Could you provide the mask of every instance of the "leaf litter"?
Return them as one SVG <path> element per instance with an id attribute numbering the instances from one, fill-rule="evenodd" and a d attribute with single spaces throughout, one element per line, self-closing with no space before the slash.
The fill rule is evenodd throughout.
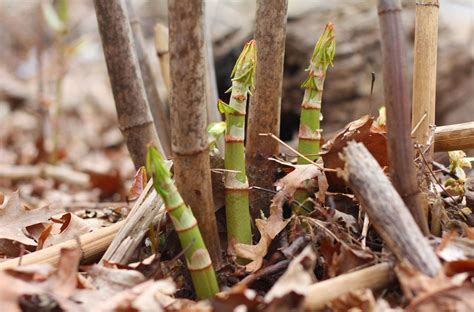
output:
<path id="1" fill-rule="evenodd" d="M 226 267 L 217 272 L 220 280 L 224 282 L 222 292 L 210 301 L 195 302 L 187 273 L 178 253 L 177 242 L 169 226 L 161 230 L 157 254 L 152 254 L 146 243 L 136 257 L 139 263 L 126 265 L 109 263 L 80 266 L 81 250 L 62 250 L 59 264 L 56 268 L 47 264 L 34 264 L 1 271 L 0 282 L 12 287 L 0 297 L 3 306 L 19 311 L 25 307 L 44 305 L 70 311 L 94 310 L 99 311 L 145 310 L 172 311 L 179 309 L 192 309 L 208 311 L 228 310 L 244 306 L 253 311 L 274 311 L 280 309 L 303 309 L 306 296 L 315 296 L 307 291 L 310 285 L 360 270 L 391 259 L 374 230 L 369 225 L 366 248 L 361 244 L 362 218 L 357 200 L 337 179 L 330 180 L 331 171 L 325 173 L 326 162 L 321 161 L 316 165 L 296 165 L 283 160 L 276 160 L 286 174 L 275 183 L 276 192 L 270 206 L 270 214 L 255 221 L 260 238 L 255 245 L 234 244 L 236 256 L 250 260 L 244 266 L 235 263 L 232 257 L 228 258 Z M 433 308 L 434 304 L 461 309 L 470 308 L 472 304 L 469 299 L 472 291 L 470 281 L 474 267 L 472 228 L 467 224 L 452 232 L 452 220 L 449 215 L 442 220 L 444 238 L 438 242 L 437 254 L 445 263 L 442 277 L 428 278 L 412 268 L 406 269 L 402 264 L 397 270 L 402 292 L 395 287 L 387 288 L 384 293 L 369 289 L 348 293 L 326 303 L 335 312 L 357 307 L 360 311 L 394 311 L 404 306 L 409 310 L 418 311 Z M 47 248 L 98 229 L 86 221 L 85 217 L 99 218 L 107 209 L 79 210 L 75 213 L 61 212 L 60 205 L 27 210 L 21 202 L 17 191 L 8 195 L 0 222 L 4 222 L 2 239 L 27 246 L 26 252 Z M 324 147 L 323 160 L 328 159 L 332 170 L 343 166 L 335 157 L 350 139 L 372 142 L 373 151 L 383 165 L 386 155 L 380 151 L 386 147 L 383 129 L 378 129 L 373 118 L 364 117 L 349 125 Z M 308 214 L 284 216 L 294 199 L 295 192 L 303 188 L 313 193 L 314 210 Z M 139 170 L 132 180 L 127 200 L 136 200 L 144 190 L 147 180 L 143 170 Z M 102 187 L 95 183 L 106 197 L 115 191 L 123 194 L 123 187 Z M 113 210 L 121 215 L 124 210 Z M 11 224 L 20 225 L 12 229 Z M 91 300 L 102 303 L 91 304 Z"/>
<path id="2" fill-rule="evenodd" d="M 4 311 L 148 311 L 200 310 L 205 311 L 263 311 L 302 310 L 306 296 L 325 296 L 307 292 L 310 285 L 331 280 L 392 259 L 383 242 L 370 225 L 366 234 L 366 248 L 362 244 L 363 217 L 360 211 L 360 204 L 337 174 L 312 165 L 295 165 L 286 161 L 279 161 L 279 166 L 292 171 L 275 183 L 276 193 L 271 203 L 269 216 L 256 220 L 256 245 L 234 245 L 237 256 L 250 260 L 244 265 L 235 262 L 232 254 L 218 274 L 222 292 L 209 301 L 196 302 L 175 235 L 169 226 L 162 226 L 157 234 L 158 250 L 152 251 L 146 237 L 135 256 L 136 263 L 123 265 L 111 263 L 85 265 L 81 248 L 62 250 L 57 267 L 41 263 L 0 270 L 0 305 Z M 111 101 L 110 96 L 93 88 L 76 100 L 80 105 L 67 106 L 60 122 L 62 131 L 59 141 L 58 162 L 43 170 L 49 152 L 42 147 L 44 138 L 38 133 L 40 120 L 37 114 L 24 109 L 26 103 L 36 100 L 29 85 L 16 79 L 2 66 L 0 73 L 2 83 L 9 81 L 16 86 L 3 92 L 0 104 L 3 126 L 0 132 L 1 142 L 11 142 L 7 150 L 0 144 L 3 170 L 7 165 L 15 173 L 28 174 L 22 178 L 1 178 L 0 185 L 0 250 L 4 259 L 25 255 L 69 241 L 125 218 L 128 212 L 128 201 L 136 200 L 145 187 L 147 180 L 142 170 L 135 174 L 115 120 L 115 113 L 101 104 Z M 468 204 L 470 179 L 464 170 L 470 165 L 458 152 L 453 154 L 451 168 L 447 169 L 456 173 L 454 178 L 439 171 L 436 176 L 448 193 L 432 180 L 430 189 L 423 191 L 427 194 L 431 215 L 439 219 L 439 238 L 431 240 L 438 256 L 443 262 L 443 272 L 435 278 L 426 277 L 405 263 L 396 267 L 399 286 L 390 284 L 381 291 L 368 289 L 350 292 L 328 302 L 326 306 L 335 311 L 394 311 L 403 308 L 409 311 L 457 310 L 474 311 L 472 284 L 474 273 L 472 206 Z M 350 140 L 363 142 L 382 167 L 388 167 L 386 129 L 371 117 L 365 116 L 349 124 L 323 147 L 319 164 L 325 169 L 343 168 L 344 164 L 339 155 Z M 295 191 L 302 188 L 313 191 L 314 210 L 306 215 L 288 215 Z M 98 206 L 101 201 L 126 203 L 118 208 Z M 103 81 L 96 78 L 90 85 L 102 85 Z M 74 211 L 65 211 L 68 206 L 76 205 Z M 72 66 L 71 70 L 85 74 L 79 68 Z M 52 103 L 53 99 L 43 99 L 44 103 Z"/>

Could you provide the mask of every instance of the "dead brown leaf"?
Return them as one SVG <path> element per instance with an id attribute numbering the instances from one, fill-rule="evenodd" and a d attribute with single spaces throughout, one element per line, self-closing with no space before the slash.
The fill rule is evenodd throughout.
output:
<path id="1" fill-rule="evenodd" d="M 359 119 L 351 122 L 343 129 L 336 134 L 334 138 L 326 143 L 320 153 L 323 159 L 325 167 L 333 169 L 340 168 L 344 168 L 344 161 L 338 156 L 350 141 L 362 142 L 382 167 L 388 166 L 386 131 L 375 122 L 373 117 L 366 115 Z M 337 190 L 342 191 L 345 187 L 344 181 L 338 177 L 336 173 L 328 172 L 327 177 L 331 190 Z"/>
<path id="2" fill-rule="evenodd" d="M 443 265 L 443 270 L 447 276 L 453 276 L 457 274 L 465 272 L 470 273 L 471 276 L 474 276 L 474 259 L 469 259 L 467 260 L 458 260 L 447 262 Z"/>
<path id="3" fill-rule="evenodd" d="M 164 309 L 178 300 L 172 297 L 176 290 L 176 287 L 171 278 L 155 281 L 152 280 L 146 281 L 135 286 L 117 293 L 115 295 L 100 303 L 93 304 L 89 303 L 88 304 L 93 310 L 100 311 L 156 311 L 166 311 Z"/>
<path id="4" fill-rule="evenodd" d="M 20 312 L 21 310 L 18 304 L 21 297 L 25 294 L 37 294 L 42 292 L 42 290 L 34 284 L 16 278 L 10 275 L 5 271 L 1 270 L 0 273 L 0 287 L 2 290 L 0 293 L 0 305 L 4 311 Z"/>
<path id="5" fill-rule="evenodd" d="M 60 307 L 69 311 L 74 311 L 78 310 L 77 303 L 67 300 L 77 290 L 78 276 L 77 270 L 81 254 L 79 249 L 61 249 L 61 254 L 57 269 L 48 264 L 39 264 L 0 271 L 0 286 L 2 290 L 0 293 L 0 305 L 3 311 L 21 311 L 19 303 L 26 300 L 30 297 L 36 295 L 46 296 L 51 300 L 57 303 Z"/>
<path id="6" fill-rule="evenodd" d="M 11 195 L 7 203 L 0 211 L 0 238 L 16 241 L 26 245 L 36 246 L 36 242 L 26 235 L 26 227 L 43 222 L 45 222 L 52 216 L 59 213 L 59 210 L 50 209 L 49 207 L 45 207 L 27 211 L 22 206 L 18 192 L 11 193 Z"/>
<path id="7" fill-rule="evenodd" d="M 138 198 L 145 188 L 148 180 L 146 170 L 144 166 L 143 166 L 139 168 L 139 169 L 136 173 L 133 179 L 128 195 L 128 200 L 131 201 L 138 199 Z"/>
<path id="8" fill-rule="evenodd" d="M 57 222 L 53 223 L 48 235 L 44 236 L 43 249 L 60 243 L 69 240 L 73 239 L 81 235 L 89 232 L 93 230 L 86 221 L 75 215 L 70 213 L 65 213 Z M 48 229 L 46 227 L 45 231 Z M 40 245 L 41 240 L 39 240 Z"/>
<path id="9" fill-rule="evenodd" d="M 247 311 L 255 311 L 264 302 L 257 294 L 254 290 L 248 288 L 244 285 L 238 284 L 227 291 L 219 293 L 211 300 L 211 304 L 215 311 L 234 311 L 239 306 L 245 306 Z"/>
<path id="10" fill-rule="evenodd" d="M 87 267 L 83 267 L 83 269 L 89 276 L 91 280 L 91 284 L 100 292 L 100 295 L 104 300 L 120 292 L 133 287 L 145 281 L 144 275 L 134 270 L 120 269 L 109 268 L 96 264 L 95 264 Z"/>
<path id="11" fill-rule="evenodd" d="M 316 280 L 314 274 L 314 270 L 316 262 L 316 255 L 311 246 L 307 246 L 300 254 L 291 261 L 286 271 L 273 286 L 263 299 L 268 303 L 278 298 L 281 298 L 290 294 L 291 292 L 305 296 L 309 285 L 313 284 Z"/>
<path id="12" fill-rule="evenodd" d="M 474 241 L 467 238 L 457 237 L 456 231 L 451 233 L 445 236 L 436 251 L 437 255 L 442 259 L 446 261 L 452 261 L 461 260 L 474 259 Z"/>
<path id="13" fill-rule="evenodd" d="M 248 264 L 246 266 L 246 271 L 250 272 L 254 272 L 261 268 L 263 264 L 263 259 L 267 253 L 271 242 L 286 226 L 290 220 L 283 220 L 283 210 L 282 208 L 285 197 L 285 192 L 279 192 L 274 197 L 270 209 L 270 216 L 266 219 L 257 219 L 255 222 L 258 229 L 261 235 L 259 242 L 255 245 L 248 245 L 239 243 L 234 245 L 235 251 L 238 256 L 243 258 L 253 260 Z"/>
<path id="14" fill-rule="evenodd" d="M 318 201 L 324 203 L 325 196 L 328 186 L 326 177 L 324 173 L 321 169 L 313 164 L 301 165 L 294 165 L 290 163 L 278 161 L 280 163 L 286 166 L 293 168 L 293 170 L 275 183 L 277 190 L 283 192 L 289 197 L 293 196 L 295 192 L 299 189 L 306 189 L 311 183 L 311 181 L 317 181 L 318 190 Z"/>
<path id="15" fill-rule="evenodd" d="M 353 291 L 331 301 L 329 305 L 332 311 L 337 312 L 355 311 L 366 312 L 371 312 L 375 310 L 376 305 L 376 301 L 374 295 L 370 289 L 363 290 Z"/>
<path id="16" fill-rule="evenodd" d="M 121 194 L 124 193 L 123 181 L 119 171 L 115 170 L 110 173 L 103 173 L 88 171 L 90 177 L 90 181 L 92 186 L 100 189 L 104 197 L 109 197 L 117 193 Z"/>
<path id="17" fill-rule="evenodd" d="M 332 278 L 348 272 L 359 267 L 369 264 L 375 260 L 373 253 L 368 250 L 364 250 L 349 246 L 340 242 L 334 242 L 332 238 L 325 237 L 320 240 L 320 252 L 325 261 L 325 274 L 327 278 Z"/>
<path id="18" fill-rule="evenodd" d="M 474 311 L 474 287 L 469 279 L 469 275 L 466 273 L 457 274 L 452 277 L 448 277 L 442 273 L 433 278 L 416 271 L 413 267 L 406 263 L 402 263 L 396 270 L 399 281 L 406 298 L 411 302 L 405 311 Z"/>

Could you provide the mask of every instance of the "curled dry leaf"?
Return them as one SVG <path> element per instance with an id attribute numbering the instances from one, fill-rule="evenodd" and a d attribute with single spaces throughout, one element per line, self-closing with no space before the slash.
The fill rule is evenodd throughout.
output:
<path id="1" fill-rule="evenodd" d="M 261 268 L 263 264 L 263 260 L 273 239 L 286 227 L 290 220 L 283 220 L 283 210 L 282 208 L 285 197 L 284 192 L 279 192 L 274 197 L 270 209 L 270 216 L 266 219 L 257 219 L 255 222 L 258 229 L 261 235 L 259 242 L 255 245 L 240 244 L 240 243 L 234 245 L 235 251 L 238 256 L 243 258 L 252 260 L 250 263 L 246 265 L 246 271 L 250 272 L 254 272 Z"/>
<path id="2" fill-rule="evenodd" d="M 293 292 L 305 296 L 308 289 L 308 286 L 312 284 L 316 281 L 314 274 L 314 270 L 316 262 L 316 256 L 311 246 L 307 246 L 300 254 L 291 261 L 286 271 L 274 285 L 266 295 L 264 299 L 267 303 L 272 301 L 277 298 L 281 298 Z"/>
<path id="3" fill-rule="evenodd" d="M 81 235 L 93 231 L 92 227 L 85 221 L 79 217 L 75 215 L 70 213 L 66 213 L 58 220 L 52 224 L 52 229 L 49 231 L 50 235 L 46 236 L 44 241 L 43 248 L 46 248 L 60 243 L 69 240 L 73 239 Z"/>
<path id="4" fill-rule="evenodd" d="M 332 311 L 337 312 L 343 312 L 351 310 L 355 310 L 363 312 L 369 312 L 375 310 L 376 304 L 375 297 L 370 289 L 366 289 L 364 290 L 359 290 L 351 292 L 340 297 L 332 300 L 329 305 Z"/>
<path id="5" fill-rule="evenodd" d="M 466 238 L 457 237 L 456 231 L 451 234 L 445 236 L 436 251 L 438 256 L 445 261 L 454 261 L 461 260 L 474 259 L 474 240 Z"/>
<path id="6" fill-rule="evenodd" d="M 332 238 L 328 237 L 323 237 L 320 242 L 320 249 L 321 255 L 324 259 L 325 267 L 325 276 L 328 278 L 332 278 L 351 271 L 359 267 L 367 265 L 371 263 L 376 259 L 373 253 L 367 249 L 364 250 L 349 246 L 340 242 L 334 242 Z"/>
<path id="7" fill-rule="evenodd" d="M 138 198 L 145 188 L 147 184 L 148 180 L 146 170 L 147 169 L 143 166 L 139 168 L 139 169 L 136 173 L 133 179 L 128 195 L 128 200 L 131 201 L 138 199 Z"/>
<path id="8" fill-rule="evenodd" d="M 397 275 L 406 298 L 411 302 L 406 309 L 408 311 L 474 311 L 474 286 L 467 273 L 463 273 L 448 277 L 441 273 L 437 276 L 432 278 L 417 271 L 407 263 L 403 263 L 396 268 Z"/>
<path id="9" fill-rule="evenodd" d="M 443 270 L 447 276 L 453 276 L 464 272 L 468 272 L 472 275 L 474 275 L 474 259 L 469 259 L 465 260 L 458 260 L 447 262 L 443 265 Z"/>
<path id="10" fill-rule="evenodd" d="M 171 296 L 176 292 L 176 288 L 175 284 L 171 278 L 161 280 L 155 281 L 151 280 L 141 283 L 131 288 L 119 292 L 107 300 L 92 308 L 101 311 L 163 311 L 177 300 Z"/>
<path id="11" fill-rule="evenodd" d="M 26 227 L 43 222 L 45 222 L 52 216 L 59 213 L 61 211 L 45 207 L 27 211 L 22 206 L 18 192 L 12 193 L 5 206 L 0 211 L 0 239 L 6 239 L 16 241 L 26 245 L 36 246 L 36 242 L 31 238 L 26 235 Z"/>
<path id="12" fill-rule="evenodd" d="M 97 264 L 82 268 L 88 274 L 91 279 L 91 284 L 98 290 L 100 297 L 104 300 L 109 298 L 117 293 L 125 290 L 144 282 L 145 278 L 142 274 L 134 270 L 120 269 L 108 268 Z"/>
<path id="13" fill-rule="evenodd" d="M 285 166 L 293 168 L 293 170 L 275 183 L 277 190 L 284 193 L 289 197 L 293 196 L 295 192 L 299 189 L 305 189 L 309 181 L 317 180 L 318 192 L 318 202 L 324 203 L 325 199 L 325 195 L 328 188 L 328 185 L 326 177 L 323 171 L 318 167 L 313 164 L 301 165 L 296 165 L 278 160 L 272 159 Z"/>
<path id="14" fill-rule="evenodd" d="M 123 269 L 134 270 L 139 272 L 143 274 L 146 279 L 156 277 L 158 273 L 161 273 L 161 267 L 162 263 L 159 254 L 154 254 L 149 257 L 142 260 L 143 261 L 128 264 L 124 265 L 124 264 L 117 263 L 104 260 L 104 266 L 106 267 Z"/>
<path id="15" fill-rule="evenodd" d="M 237 256 L 252 260 L 246 267 L 247 272 L 254 272 L 261 268 L 263 264 L 263 260 L 273 239 L 286 227 L 290 220 L 283 220 L 283 205 L 286 200 L 294 195 L 297 189 L 301 189 L 307 181 L 317 179 L 319 188 L 318 200 L 324 202 L 325 193 L 327 189 L 327 184 L 324 173 L 316 166 L 312 164 L 306 165 L 296 165 L 276 160 L 280 163 L 295 169 L 274 184 L 279 191 L 272 200 L 270 208 L 270 216 L 266 219 L 256 219 L 256 225 L 261 235 L 259 242 L 255 245 L 235 244 L 234 246 Z"/>
<path id="16" fill-rule="evenodd" d="M 380 126 L 375 122 L 373 117 L 366 115 L 359 119 L 351 122 L 343 129 L 337 133 L 333 139 L 329 141 L 324 145 L 320 154 L 323 159 L 325 167 L 333 169 L 344 168 L 344 162 L 339 156 L 345 146 L 346 147 L 348 142 L 353 141 L 360 142 L 364 144 L 368 150 L 382 167 L 388 166 L 387 146 L 386 133 L 385 128 Z M 332 190 L 344 190 L 345 184 L 343 180 L 341 179 L 334 173 L 329 172 L 327 175 L 328 182 Z"/>
<path id="17" fill-rule="evenodd" d="M 0 271 L 0 286 L 2 290 L 0 293 L 0 307 L 2 307 L 2 311 L 22 311 L 18 303 L 26 297 L 37 295 L 46 296 L 57 303 L 62 309 L 70 311 L 75 311 L 79 310 L 76 303 L 67 299 L 76 292 L 78 283 L 78 267 L 81 254 L 79 249 L 61 249 L 61 254 L 57 269 L 48 264 L 39 264 L 31 266 L 20 267 L 13 269 L 8 269 Z"/>
<path id="18" fill-rule="evenodd" d="M 211 304 L 215 311 L 235 311 L 240 306 L 246 307 L 246 311 L 253 311 L 257 309 L 262 303 L 262 299 L 258 296 L 256 291 L 247 288 L 246 285 L 238 284 L 229 290 L 224 292 L 219 293 L 211 300 Z"/>

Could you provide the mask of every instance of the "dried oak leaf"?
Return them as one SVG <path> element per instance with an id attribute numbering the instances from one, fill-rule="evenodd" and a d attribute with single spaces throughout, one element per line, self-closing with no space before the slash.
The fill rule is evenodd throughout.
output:
<path id="1" fill-rule="evenodd" d="M 445 236 L 440 244 L 437 249 L 436 252 L 439 257 L 445 261 L 454 261 L 461 260 L 474 259 L 474 240 L 472 240 L 467 238 L 457 237 L 457 232 L 453 232 Z"/>
<path id="2" fill-rule="evenodd" d="M 320 241 L 320 252 L 325 261 L 325 277 L 332 278 L 351 271 L 359 267 L 369 264 L 375 260 L 373 253 L 368 250 L 357 249 L 341 243 L 339 242 L 334 242 L 332 238 L 324 236 Z"/>
<path id="3" fill-rule="evenodd" d="M 385 129 L 377 124 L 372 117 L 365 115 L 359 119 L 351 122 L 343 129 L 337 133 L 333 139 L 329 141 L 324 145 L 320 154 L 323 159 L 325 167 L 333 169 L 344 168 L 344 162 L 339 156 L 345 146 L 346 147 L 348 142 L 354 141 L 363 143 L 368 150 L 374 157 L 382 167 L 388 166 L 387 142 Z M 342 191 L 345 187 L 345 182 L 334 173 L 328 172 L 327 177 L 331 190 L 337 190 Z"/>
<path id="4" fill-rule="evenodd" d="M 71 213 L 67 213 L 62 215 L 60 219 L 55 220 L 51 225 L 46 227 L 44 231 L 42 232 L 38 241 L 38 246 L 45 248 L 58 244 L 62 242 L 70 240 L 81 235 L 92 231 L 93 229 L 88 223 L 79 217 Z"/>
<path id="5" fill-rule="evenodd" d="M 28 211 L 23 208 L 17 191 L 11 194 L 11 195 L 7 203 L 0 211 L 0 239 L 6 239 L 16 241 L 26 245 L 36 246 L 36 242 L 26 235 L 26 227 L 43 222 L 45 222 L 52 216 L 61 212 L 60 210 L 52 209 L 48 207 L 44 207 Z"/>
<path id="6" fill-rule="evenodd" d="M 266 255 L 269 247 L 272 241 L 286 226 L 290 220 L 283 220 L 283 205 L 286 200 L 294 195 L 297 189 L 302 188 L 307 180 L 317 179 L 319 188 L 318 200 L 324 203 L 324 198 L 327 187 L 325 176 L 321 169 L 312 164 L 306 165 L 293 165 L 289 163 L 277 161 L 285 165 L 293 167 L 295 169 L 274 184 L 279 191 L 273 198 L 270 208 L 270 216 L 266 219 L 256 219 L 256 225 L 261 235 L 259 242 L 255 245 L 237 244 L 234 245 L 235 251 L 238 256 L 243 258 L 252 260 L 246 267 L 247 272 L 254 272 L 261 268 L 263 264 L 263 259 Z"/>
<path id="7" fill-rule="evenodd" d="M 355 311 L 368 312 L 375 311 L 376 305 L 376 301 L 374 295 L 370 289 L 366 289 L 364 290 L 359 290 L 350 292 L 344 295 L 332 300 L 329 305 L 332 311 L 336 312 Z"/>
<path id="8" fill-rule="evenodd" d="M 45 296 L 58 303 L 62 310 L 73 311 L 79 311 L 78 304 L 67 299 L 77 291 L 78 281 L 78 267 L 81 254 L 79 249 L 61 249 L 59 262 L 57 268 L 47 264 L 40 264 L 25 266 L 20 266 L 14 269 L 8 269 L 0 271 L 0 287 L 2 290 L 0 293 L 0 305 L 3 311 L 22 311 L 19 305 L 20 302 L 25 302 L 32 296 Z M 28 304 L 33 304 L 33 301 Z"/>
<path id="9" fill-rule="evenodd" d="M 273 286 L 267 294 L 264 299 L 267 303 L 279 298 L 285 297 L 291 293 L 295 293 L 300 295 L 305 296 L 309 285 L 313 284 L 316 280 L 314 274 L 314 270 L 316 262 L 316 256 L 311 246 L 307 246 L 300 254 L 291 261 L 286 271 Z"/>
<path id="10" fill-rule="evenodd" d="M 246 271 L 250 272 L 254 272 L 261 268 L 263 264 L 263 260 L 273 239 L 286 227 L 290 220 L 283 220 L 283 203 L 285 199 L 285 193 L 279 192 L 274 197 L 270 209 L 270 216 L 266 219 L 256 219 L 256 225 L 261 235 L 259 242 L 255 245 L 250 245 L 238 243 L 233 246 L 238 257 L 253 260 L 248 264 L 246 266 Z"/>
<path id="11" fill-rule="evenodd" d="M 395 269 L 402 289 L 406 298 L 411 302 L 405 311 L 474 311 L 474 286 L 467 273 L 463 273 L 448 277 L 442 273 L 433 278 L 427 276 L 416 270 L 407 263 L 403 263 Z"/>
<path id="12" fill-rule="evenodd" d="M 217 294 L 211 301 L 212 308 L 216 311 L 235 311 L 237 307 L 241 306 L 245 306 L 247 311 L 256 311 L 262 305 L 263 301 L 261 297 L 257 295 L 256 291 L 252 289 L 248 289 L 244 284 L 238 284 L 229 290 Z"/>
<path id="13" fill-rule="evenodd" d="M 171 278 L 155 281 L 149 280 L 117 293 L 111 297 L 100 303 L 90 304 L 89 302 L 86 304 L 90 305 L 91 310 L 102 311 L 164 311 L 169 306 L 179 300 L 172 297 L 176 290 L 176 286 Z"/>
<path id="14" fill-rule="evenodd" d="M 287 162 L 283 162 L 275 159 L 272 159 L 283 165 L 289 167 L 291 167 L 295 170 L 293 170 L 285 176 L 276 182 L 275 185 L 279 191 L 285 193 L 289 197 L 293 196 L 295 192 L 299 189 L 305 189 L 308 180 L 317 180 L 318 186 L 318 201 L 324 203 L 325 197 L 326 192 L 328 188 L 327 180 L 325 175 L 323 171 L 318 167 L 313 164 L 301 165 L 295 165 Z"/>
<path id="15" fill-rule="evenodd" d="M 109 268 L 95 263 L 93 266 L 81 267 L 88 275 L 91 279 L 91 284 L 97 289 L 99 293 L 98 295 L 104 300 L 120 292 L 133 287 L 145 281 L 145 277 L 140 273 L 134 270 L 121 269 Z"/>

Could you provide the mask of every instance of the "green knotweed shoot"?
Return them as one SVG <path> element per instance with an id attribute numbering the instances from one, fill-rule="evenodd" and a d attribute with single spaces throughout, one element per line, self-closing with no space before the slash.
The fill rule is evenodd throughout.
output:
<path id="1" fill-rule="evenodd" d="M 185 251 L 185 256 L 188 268 L 191 274 L 197 297 L 201 299 L 209 298 L 215 295 L 219 290 L 215 274 L 209 253 L 205 245 L 196 220 L 190 207 L 185 204 L 175 185 L 170 172 L 166 166 L 165 161 L 163 157 L 154 146 L 149 145 L 147 155 L 147 172 L 153 179 L 153 185 L 158 194 L 162 197 L 164 204 L 180 240 L 181 246 Z"/>
<path id="2" fill-rule="evenodd" d="M 321 103 L 326 72 L 334 57 L 336 45 L 334 34 L 334 23 L 328 23 L 323 33 L 317 42 L 307 70 L 309 73 L 307 80 L 301 85 L 305 90 L 302 105 L 299 132 L 299 138 L 298 151 L 312 160 L 316 159 L 319 153 L 321 136 L 320 122 L 321 116 Z M 300 157 L 298 157 L 298 164 L 307 164 L 307 161 Z"/>
<path id="3" fill-rule="evenodd" d="M 317 42 L 307 70 L 309 73 L 308 77 L 301 87 L 305 89 L 300 118 L 299 135 L 298 150 L 301 154 L 314 161 L 318 157 L 320 150 L 321 133 L 320 122 L 322 118 L 321 107 L 323 88 L 327 70 L 334 57 L 336 44 L 334 34 L 334 23 L 328 23 L 323 33 Z M 310 196 L 306 190 L 298 190 L 295 194 L 295 199 L 302 203 L 302 207 L 293 207 L 297 213 L 301 213 L 313 210 L 313 203 L 306 199 Z M 298 157 L 298 164 L 308 164 L 309 162 L 302 157 Z"/>
<path id="4" fill-rule="evenodd" d="M 227 92 L 231 92 L 229 105 L 219 100 L 218 105 L 220 112 L 225 114 L 226 123 L 225 140 L 225 149 L 224 166 L 226 170 L 224 178 L 225 192 L 225 199 L 228 241 L 231 244 L 235 242 L 247 244 L 251 244 L 251 227 L 249 205 L 249 186 L 245 169 L 245 153 L 244 149 L 245 129 L 245 121 L 247 98 L 254 88 L 254 79 L 256 64 L 256 43 L 254 39 L 246 44 L 237 61 L 231 75 L 232 83 L 231 87 Z"/>

